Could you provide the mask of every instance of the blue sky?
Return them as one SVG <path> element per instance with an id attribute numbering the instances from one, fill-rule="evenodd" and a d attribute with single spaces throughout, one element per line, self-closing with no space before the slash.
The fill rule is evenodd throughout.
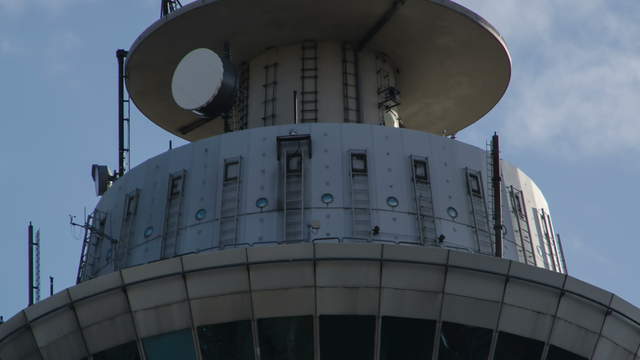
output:
<path id="1" fill-rule="evenodd" d="M 502 134 L 503 158 L 522 168 L 537 182 L 550 204 L 555 227 L 562 236 L 570 274 L 613 292 L 640 306 L 640 287 L 637 282 L 639 245 L 638 220 L 640 165 L 640 29 L 640 0 L 535 0 L 462 0 L 458 1 L 490 21 L 505 38 L 513 57 L 513 74 L 510 87 L 500 104 L 482 120 L 458 134 L 460 140 L 482 147 L 494 130 Z M 0 314 L 8 318 L 24 307 L 27 301 L 26 228 L 29 220 L 42 230 L 42 278 L 55 277 L 57 291 L 74 284 L 83 231 L 69 227 L 69 214 L 79 219 L 97 203 L 89 171 L 92 163 L 108 164 L 113 168 L 116 163 L 116 48 L 128 48 L 140 32 L 158 18 L 160 0 L 0 0 L 0 242 Z M 162 131 L 136 111 L 132 113 L 133 165 L 166 150 L 170 139 L 177 145 L 185 143 Z"/>

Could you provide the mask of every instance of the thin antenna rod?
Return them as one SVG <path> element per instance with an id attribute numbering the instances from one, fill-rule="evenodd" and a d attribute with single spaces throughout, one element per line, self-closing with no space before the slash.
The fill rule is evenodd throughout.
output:
<path id="1" fill-rule="evenodd" d="M 501 202 L 501 186 L 500 163 L 499 136 L 494 132 L 491 143 L 492 169 L 492 183 L 493 189 L 494 227 L 496 251 L 495 256 L 499 258 L 503 257 L 502 225 Z"/>
<path id="2" fill-rule="evenodd" d="M 298 110 L 298 96 L 297 91 L 294 90 L 293 93 L 293 112 L 294 124 L 298 124 L 299 123 Z"/>
<path id="3" fill-rule="evenodd" d="M 50 296 L 53 296 L 54 290 L 54 277 L 50 276 L 49 275 L 50 285 Z"/>
<path id="4" fill-rule="evenodd" d="M 41 290 L 40 283 L 40 230 L 38 229 L 35 234 L 35 240 L 34 244 L 35 252 L 35 274 L 34 285 L 33 287 L 35 291 L 35 300 L 34 298 L 35 303 L 40 302 L 40 288 Z"/>
<path id="5" fill-rule="evenodd" d="M 124 61 L 128 54 L 128 52 L 123 49 L 119 49 L 116 51 L 116 55 L 118 62 L 118 148 L 118 177 L 124 176 L 125 170 L 125 148 L 124 121 L 125 123 L 124 105 L 125 101 L 124 96 L 124 80 L 125 76 L 124 71 Z"/>
<path id="6" fill-rule="evenodd" d="M 34 277 L 33 268 L 33 226 L 31 222 L 29 222 L 28 229 L 28 306 L 34 305 L 33 290 L 33 275 Z"/>

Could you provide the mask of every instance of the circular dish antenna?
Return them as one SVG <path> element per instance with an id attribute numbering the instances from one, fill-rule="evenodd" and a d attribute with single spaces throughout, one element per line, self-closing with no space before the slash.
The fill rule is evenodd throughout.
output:
<path id="1" fill-rule="evenodd" d="M 174 70 L 171 83 L 171 90 L 173 99 L 180 108 L 191 111 L 201 117 L 214 118 L 230 110 L 233 103 L 233 95 L 235 91 L 235 72 L 232 65 L 225 59 L 220 57 L 212 50 L 205 48 L 198 48 L 185 55 Z"/>
<path id="2" fill-rule="evenodd" d="M 186 110 L 195 110 L 204 107 L 210 103 L 218 93 L 222 84 L 224 69 L 222 59 L 214 52 L 208 49 L 200 48 L 192 51 L 185 56 L 180 62 L 173 73 L 171 90 L 174 99 L 177 105 Z"/>

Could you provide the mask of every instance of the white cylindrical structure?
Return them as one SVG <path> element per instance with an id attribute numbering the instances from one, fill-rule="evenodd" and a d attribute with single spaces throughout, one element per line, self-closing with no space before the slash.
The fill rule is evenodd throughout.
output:
<path id="1" fill-rule="evenodd" d="M 491 206 L 493 193 L 488 173 L 490 154 L 481 149 L 447 138 L 411 130 L 361 124 L 313 124 L 263 127 L 214 137 L 174 149 L 147 161 L 120 178 L 98 204 L 94 220 L 106 237 L 97 232 L 87 256 L 93 260 L 86 273 L 86 279 L 117 269 L 193 252 L 261 244 L 325 241 L 398 243 L 458 249 L 466 252 L 490 255 L 495 254 Z M 553 231 L 549 208 L 541 191 L 525 173 L 505 162 L 501 162 L 504 232 L 504 257 L 559 272 L 564 272 L 564 261 Z"/>

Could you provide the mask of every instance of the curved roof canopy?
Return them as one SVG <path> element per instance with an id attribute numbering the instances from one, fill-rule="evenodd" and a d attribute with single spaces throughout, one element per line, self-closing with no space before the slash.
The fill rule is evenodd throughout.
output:
<path id="1" fill-rule="evenodd" d="M 401 92 L 403 122 L 406 127 L 438 134 L 452 134 L 474 123 L 495 106 L 506 90 L 511 75 L 511 63 L 508 51 L 500 35 L 483 19 L 467 9 L 449 0 L 238 0 L 199 0 L 186 6 L 153 24 L 132 44 L 126 66 L 128 90 L 137 107 L 151 120 L 168 131 L 188 140 L 196 140 L 223 132 L 221 121 L 212 121 L 185 135 L 177 130 L 197 120 L 196 115 L 179 107 L 171 96 L 171 81 L 174 70 L 184 55 L 195 48 L 208 48 L 221 54 L 227 41 L 231 44 L 234 64 L 251 59 L 270 47 L 297 43 L 304 39 L 349 41 L 388 54 L 401 71 L 399 80 Z"/>

